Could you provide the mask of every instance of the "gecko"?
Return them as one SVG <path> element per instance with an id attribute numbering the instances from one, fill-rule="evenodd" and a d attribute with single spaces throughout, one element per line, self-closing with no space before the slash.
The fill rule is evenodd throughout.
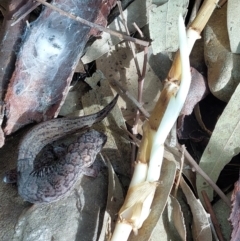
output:
<path id="1" fill-rule="evenodd" d="M 48 203 L 56 201 L 68 195 L 69 194 L 82 173 L 89 174 L 86 170 L 92 165 L 97 155 L 101 150 L 108 138 L 103 133 L 92 130 L 86 132 L 79 136 L 76 141 L 68 146 L 65 151 L 55 151 L 50 159 L 58 158 L 58 160 L 53 162 L 51 167 L 51 165 L 46 168 L 43 164 L 41 168 L 41 163 L 36 167 L 35 159 L 39 153 L 44 147 L 66 135 L 74 133 L 80 130 L 86 129 L 90 127 L 95 123 L 102 121 L 114 107 L 118 98 L 118 94 L 107 106 L 97 113 L 80 117 L 68 118 L 58 118 L 46 121 L 39 124 L 30 129 L 22 139 L 19 144 L 16 179 L 19 195 L 25 200 L 31 203 Z M 10 182 L 7 174 L 4 178 L 4 182 Z"/>

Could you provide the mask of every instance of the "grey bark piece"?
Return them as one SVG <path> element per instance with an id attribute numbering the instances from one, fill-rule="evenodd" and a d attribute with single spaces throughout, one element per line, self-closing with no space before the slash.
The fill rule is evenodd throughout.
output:
<path id="1" fill-rule="evenodd" d="M 239 16 L 240 8 L 239 0 L 228 0 L 227 9 L 227 25 L 229 38 L 230 42 L 230 45 L 232 53 L 240 54 L 240 36 L 239 32 L 240 26 L 240 20 Z"/>
<path id="2" fill-rule="evenodd" d="M 229 40 L 227 32 L 227 7 L 225 4 L 224 7 L 218 10 L 214 11 L 205 29 L 204 34 L 204 52 L 206 64 L 208 68 L 208 82 L 210 90 L 213 94 L 215 96 L 221 100 L 227 102 L 230 98 L 232 94 L 235 90 L 240 80 L 240 55 L 233 54 L 230 50 Z"/>

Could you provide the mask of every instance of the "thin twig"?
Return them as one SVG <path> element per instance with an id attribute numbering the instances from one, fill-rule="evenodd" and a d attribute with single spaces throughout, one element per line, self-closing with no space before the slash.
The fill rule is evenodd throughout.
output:
<path id="1" fill-rule="evenodd" d="M 136 55 L 134 46 L 132 42 L 129 42 L 129 44 L 133 57 L 137 72 L 138 78 L 139 80 L 142 79 L 142 78 L 138 61 Z M 133 135 L 137 136 L 138 122 L 140 117 L 140 113 L 138 109 L 137 110 L 135 116 L 133 125 L 132 130 Z M 128 29 L 126 20 L 124 17 L 123 12 L 120 1 L 117 1 L 117 3 L 119 10 L 123 23 L 125 30 L 126 31 L 129 36 L 130 34 L 130 33 Z M 136 147 L 134 144 L 132 147 L 131 154 L 132 172 L 133 173 L 134 168 L 134 164 L 136 157 Z M 141 96 L 138 95 L 138 102 L 141 103 Z"/>
<path id="2" fill-rule="evenodd" d="M 226 0 L 220 0 L 219 3 L 218 5 L 217 3 L 217 7 L 220 8 L 228 1 Z"/>
<path id="3" fill-rule="evenodd" d="M 182 155 L 180 161 L 180 169 L 178 173 L 178 177 L 175 185 L 174 193 L 174 197 L 177 197 L 177 194 L 178 188 L 180 184 L 180 182 L 182 175 L 183 166 L 184 162 L 184 154 L 186 150 L 186 147 L 183 145 L 181 146 L 182 150 Z"/>
<path id="4" fill-rule="evenodd" d="M 224 240 L 221 230 L 220 226 L 213 209 L 207 194 L 204 190 L 201 192 L 204 200 L 207 212 L 210 214 L 211 218 L 213 224 L 219 240 L 221 241 L 225 241 Z"/>
<path id="5" fill-rule="evenodd" d="M 149 44 L 149 42 L 141 40 L 125 35 L 120 32 L 111 30 L 102 26 L 88 21 L 78 16 L 76 16 L 61 9 L 53 5 L 48 3 L 43 0 L 36 0 L 36 1 L 41 3 L 46 6 L 50 8 L 64 16 L 66 16 L 78 22 L 80 22 L 91 27 L 99 30 L 110 34 L 119 37 L 120 39 L 124 39 L 127 41 L 131 41 L 140 45 L 144 46 L 148 46 Z"/>
<path id="6" fill-rule="evenodd" d="M 141 74 L 139 65 L 138 60 L 137 60 L 135 51 L 134 46 L 132 42 L 129 42 L 130 48 L 132 52 L 134 61 L 135 63 L 136 68 L 137 72 L 137 73 L 140 79 Z M 121 3 L 120 1 L 117 1 L 117 3 L 120 13 L 123 23 L 125 30 L 128 36 L 130 35 L 130 34 L 127 24 L 126 19 L 124 17 L 122 8 Z"/>
<path id="7" fill-rule="evenodd" d="M 120 126 L 120 128 L 126 132 L 132 139 L 132 143 L 133 143 L 137 146 L 139 147 L 141 141 L 137 138 L 136 137 L 135 135 L 134 135 L 130 132 L 123 126 Z"/>
<path id="8" fill-rule="evenodd" d="M 24 6 L 17 11 L 18 12 L 14 13 L 12 17 L 14 17 L 12 18 L 16 20 L 10 25 L 13 26 L 24 18 L 35 9 L 42 3 L 35 2 L 28 10 L 27 8 L 23 14 L 20 13 L 25 10 L 22 9 L 26 6 Z"/>
<path id="9" fill-rule="evenodd" d="M 194 107 L 194 113 L 198 123 L 203 130 L 210 136 L 212 135 L 212 132 L 209 130 L 207 128 L 204 123 L 202 119 L 200 108 L 199 103 Z"/>
<path id="10" fill-rule="evenodd" d="M 229 207 L 231 207 L 231 203 L 227 196 L 221 191 L 221 190 L 210 178 L 200 167 L 195 161 L 192 157 L 187 150 L 185 150 L 184 155 L 185 157 L 188 161 L 191 166 L 194 167 L 194 168 L 198 174 L 202 176 L 215 191 Z M 177 149 L 178 147 L 179 151 L 181 151 L 181 147 L 178 143 L 177 145 Z"/>
<path id="11" fill-rule="evenodd" d="M 124 88 L 119 82 L 115 80 L 111 80 L 111 84 L 115 85 L 119 88 L 122 93 L 123 94 L 131 100 L 134 104 L 142 113 L 147 119 L 148 117 L 149 119 L 150 115 L 142 106 L 142 104 L 141 104 L 131 95 L 129 91 Z"/>
<path id="12" fill-rule="evenodd" d="M 135 22 L 133 22 L 133 25 L 143 39 L 144 35 L 143 33 Z"/>
<path id="13" fill-rule="evenodd" d="M 200 7 L 202 0 L 195 0 L 194 6 L 193 6 L 189 21 L 188 26 L 189 28 L 189 26 L 195 18 Z"/>
<path id="14" fill-rule="evenodd" d="M 140 72 L 138 75 L 138 101 L 141 105 L 142 103 L 143 87 L 144 83 L 146 70 L 147 60 L 147 56 L 146 51 L 149 49 L 145 49 L 148 47 L 145 47 L 144 50 L 144 58 L 142 74 Z M 140 115 L 139 109 L 137 109 L 134 123 L 132 129 L 134 135 L 137 135 L 137 131 L 139 123 Z M 135 163 L 136 155 L 135 156 L 136 150 L 136 146 L 133 146 L 132 151 L 132 163 Z M 137 62 L 136 68 L 139 67 L 137 59 L 135 54 L 134 60 L 136 65 Z M 135 51 L 134 52 L 132 47 L 132 50 L 134 55 Z"/>

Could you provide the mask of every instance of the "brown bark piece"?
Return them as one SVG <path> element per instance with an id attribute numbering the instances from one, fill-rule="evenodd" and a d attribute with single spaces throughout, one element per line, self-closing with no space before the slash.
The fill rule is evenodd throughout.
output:
<path id="1" fill-rule="evenodd" d="M 229 219 L 230 223 L 231 222 L 233 230 L 232 231 L 231 237 L 231 241 L 240 241 L 240 180 L 238 180 L 235 184 L 231 199 L 232 203 L 232 208 L 231 213 Z"/>
<path id="2" fill-rule="evenodd" d="M 25 0 L 19 1 L 12 0 L 7 2 L 5 1 L 1 2 L 5 9 L 4 13 L 4 18 L 0 33 L 0 76 L 1 83 L 0 86 L 0 97 L 2 101 L 7 88 L 8 82 L 14 70 L 14 64 L 16 60 L 16 54 L 19 50 L 21 39 L 24 29 L 25 24 L 23 23 L 26 21 L 27 17 L 15 25 L 11 26 L 14 20 L 12 18 L 13 14 L 17 11 L 20 6 L 26 4 L 29 0 Z"/>
<path id="3" fill-rule="evenodd" d="M 18 57 L 15 70 L 11 79 L 9 87 L 5 98 L 8 118 L 6 126 L 4 130 L 7 135 L 17 130 L 23 126 L 34 121 L 38 122 L 56 117 L 62 104 L 64 101 L 76 66 L 81 56 L 85 45 L 90 35 L 90 27 L 84 25 L 58 13 L 46 7 L 39 17 L 26 32 L 24 44 L 23 44 Z M 115 0 L 67 0 L 54 0 L 52 4 L 66 11 L 92 22 L 106 23 L 106 18 Z"/>
<path id="4" fill-rule="evenodd" d="M 8 82 L 14 70 L 14 66 L 16 59 L 16 54 L 19 50 L 20 47 L 21 37 L 23 33 L 25 24 L 23 23 L 26 21 L 27 17 L 24 18 L 20 21 L 14 26 L 10 26 L 13 22 L 13 16 L 16 11 L 24 5 L 27 4 L 28 0 L 15 1 L 15 0 L 8 1 L 2 0 L 1 4 L 3 11 L 4 19 L 1 27 L 0 36 L 0 67 L 1 65 L 0 72 L 0 109 L 0 149 L 4 144 L 5 140 L 4 133 L 1 127 L 4 115 L 5 106 L 2 101 L 6 92 L 7 88 Z"/>

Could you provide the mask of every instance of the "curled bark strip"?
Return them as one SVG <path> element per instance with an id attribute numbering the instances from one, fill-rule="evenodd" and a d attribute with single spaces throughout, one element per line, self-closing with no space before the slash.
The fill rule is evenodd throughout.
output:
<path id="1" fill-rule="evenodd" d="M 0 109 L 0 149 L 4 144 L 5 139 L 3 131 L 1 127 L 4 115 L 5 106 L 2 100 L 3 100 L 7 89 L 8 82 L 14 70 L 14 66 L 16 59 L 16 53 L 19 51 L 21 39 L 24 29 L 25 24 L 24 23 L 28 17 L 26 16 L 13 27 L 11 25 L 13 21 L 12 17 L 16 11 L 28 2 L 27 0 L 16 1 L 13 0 L 9 1 L 1 1 L 2 8 L 2 12 L 4 16 L 4 18 L 1 29 L 0 34 L 0 67 L 1 65 L 0 72 Z"/>
<path id="2" fill-rule="evenodd" d="M 39 17 L 30 27 L 26 32 L 24 44 L 23 44 L 18 57 L 15 70 L 11 79 L 9 87 L 5 98 L 8 118 L 4 132 L 8 135 L 25 125 L 34 121 L 41 122 L 39 121 L 50 119 L 54 117 L 58 114 L 60 107 L 65 99 L 74 71 L 86 43 L 90 35 L 91 28 L 67 17 L 63 16 L 49 8 L 45 8 Z M 102 19 L 105 18 L 116 0 L 107 1 L 103 0 L 68 0 L 55 0 L 51 3 L 60 8 L 93 22 L 107 23 Z"/>

